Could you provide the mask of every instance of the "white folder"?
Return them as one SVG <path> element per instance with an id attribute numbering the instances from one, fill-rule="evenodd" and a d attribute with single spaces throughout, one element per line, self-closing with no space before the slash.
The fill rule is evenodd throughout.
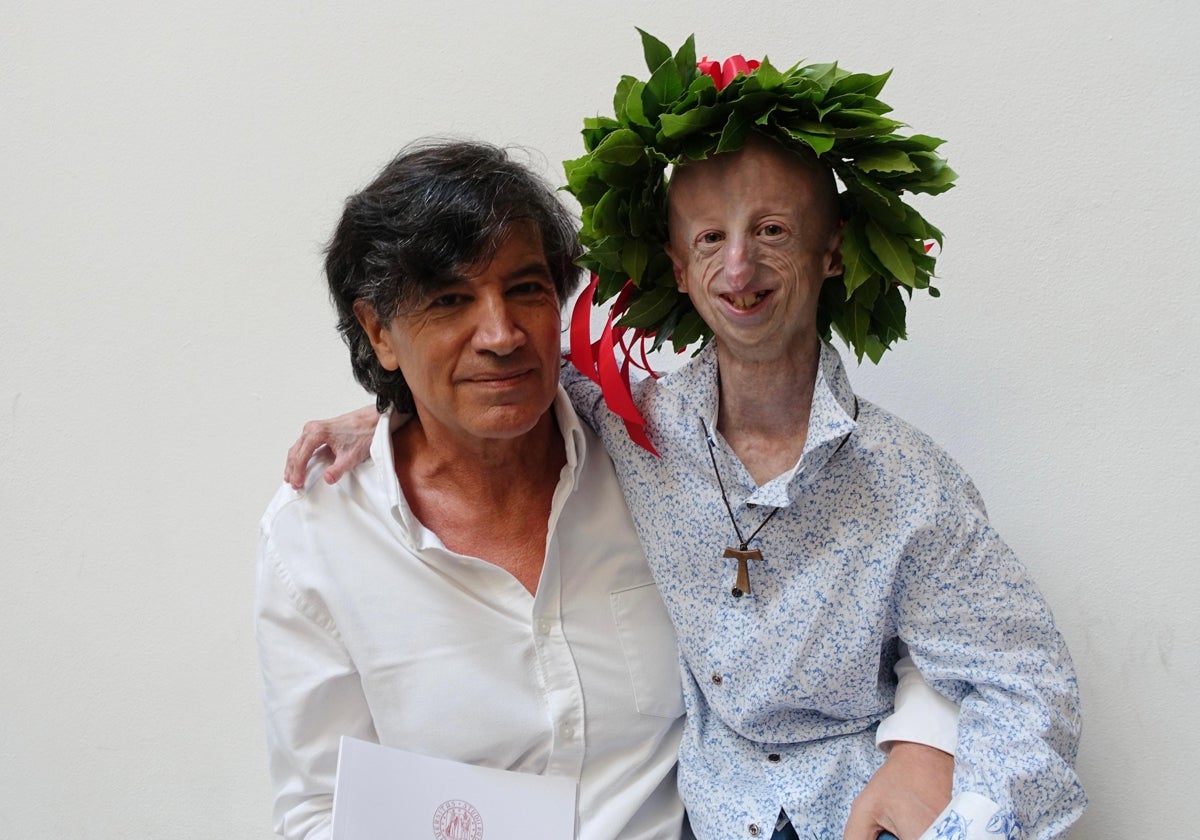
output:
<path id="1" fill-rule="evenodd" d="M 567 778 L 499 770 L 425 756 L 344 736 L 340 744 L 332 824 L 332 840 L 528 840 L 532 836 L 551 838 L 574 838 L 577 782 Z"/>

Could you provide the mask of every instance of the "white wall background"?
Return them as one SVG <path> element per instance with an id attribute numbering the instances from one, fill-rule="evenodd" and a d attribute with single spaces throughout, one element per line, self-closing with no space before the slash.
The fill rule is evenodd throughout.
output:
<path id="1" fill-rule="evenodd" d="M 577 155 L 580 118 L 607 109 L 619 74 L 643 72 L 635 23 L 676 45 L 695 30 L 700 52 L 841 61 L 853 70 L 896 70 L 884 96 L 916 130 L 945 136 L 961 186 L 923 207 L 947 235 L 939 302 L 921 298 L 910 314 L 910 339 L 881 364 L 852 374 L 861 390 L 931 432 L 974 474 L 995 521 L 1038 578 L 1076 655 L 1087 719 L 1079 770 L 1093 802 L 1074 838 L 1189 837 L 1200 740 L 1194 718 L 1200 689 L 1200 566 L 1195 532 L 1200 503 L 1200 415 L 1196 286 L 1200 11 L 1185 0 L 975 3 L 768 0 L 678 3 L 442 2 L 27 2 L 0 0 L 0 636 L 0 838 L 267 838 L 269 805 L 250 614 L 255 521 L 279 481 L 284 452 L 304 420 L 361 405 L 323 290 L 319 253 L 346 194 L 363 185 L 404 142 L 430 132 L 468 135 L 540 149 L 548 176 L 560 180 L 559 160 Z"/>

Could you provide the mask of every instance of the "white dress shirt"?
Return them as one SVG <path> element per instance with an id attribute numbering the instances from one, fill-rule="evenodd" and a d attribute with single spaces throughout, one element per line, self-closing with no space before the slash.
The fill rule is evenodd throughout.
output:
<path id="1" fill-rule="evenodd" d="M 412 514 L 395 476 L 387 414 L 379 421 L 369 459 L 334 486 L 325 485 L 314 465 L 303 494 L 281 487 L 261 521 L 256 615 L 272 780 L 275 788 L 274 827 L 287 838 L 325 838 L 329 833 L 338 744 L 342 734 L 478 765 L 573 778 L 578 782 L 577 835 L 581 840 L 678 838 L 682 816 L 674 770 L 682 725 L 682 701 L 675 636 L 643 555 L 610 462 L 592 431 L 581 425 L 560 388 L 554 407 L 568 456 L 552 504 L 545 560 L 535 596 L 510 574 L 489 562 L 450 551 Z"/>

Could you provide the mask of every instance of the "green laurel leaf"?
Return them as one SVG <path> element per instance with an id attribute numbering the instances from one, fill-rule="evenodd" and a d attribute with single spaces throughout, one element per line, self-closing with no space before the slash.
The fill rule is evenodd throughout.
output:
<path id="1" fill-rule="evenodd" d="M 895 150 L 885 150 L 857 158 L 855 162 L 858 167 L 866 171 L 895 172 L 916 172 L 918 168 L 903 151 Z"/>
<path id="2" fill-rule="evenodd" d="M 843 280 L 847 300 L 851 297 L 857 288 L 870 279 L 875 272 L 868 258 L 867 251 L 861 230 L 861 225 L 852 223 L 844 228 L 841 252 L 843 263 Z"/>
<path id="3" fill-rule="evenodd" d="M 621 267 L 635 284 L 640 285 L 651 254 L 649 245 L 643 239 L 630 237 L 625 243 L 621 252 Z"/>
<path id="4" fill-rule="evenodd" d="M 685 87 L 689 85 L 691 80 L 698 74 L 694 40 L 694 35 L 690 35 L 674 56 L 674 62 Z"/>
<path id="5" fill-rule="evenodd" d="M 727 106 L 700 106 L 682 114 L 663 114 L 660 120 L 660 136 L 665 139 L 676 140 L 708 127 L 719 120 L 727 110 Z"/>
<path id="6" fill-rule="evenodd" d="M 671 50 L 662 42 L 642 29 L 635 27 L 641 38 L 646 66 L 649 72 L 653 74 L 663 63 L 672 59 Z"/>
<path id="7" fill-rule="evenodd" d="M 620 319 L 618 323 L 622 326 L 645 328 L 654 326 L 669 313 L 679 297 L 679 292 L 672 286 L 658 286 L 643 292 L 634 298 L 625 314 Z"/>
<path id="8" fill-rule="evenodd" d="M 591 154 L 594 160 L 628 166 L 637 162 L 644 154 L 645 144 L 637 133 L 630 129 L 617 129 L 604 138 Z"/>
<path id="9" fill-rule="evenodd" d="M 884 229 L 875 219 L 871 217 L 866 224 L 866 236 L 872 252 L 893 278 L 910 286 L 914 284 L 915 270 L 912 258 L 903 238 Z"/>

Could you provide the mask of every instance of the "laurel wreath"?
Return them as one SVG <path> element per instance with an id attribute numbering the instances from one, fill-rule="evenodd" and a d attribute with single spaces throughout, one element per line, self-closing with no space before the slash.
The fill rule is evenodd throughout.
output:
<path id="1" fill-rule="evenodd" d="M 706 59 L 698 67 L 693 36 L 675 53 L 658 39 L 639 29 L 650 78 L 621 77 L 614 96 L 614 115 L 584 119 L 584 157 L 564 162 L 568 190 L 582 205 L 582 265 L 598 276 L 597 305 L 620 294 L 617 324 L 653 340 L 654 349 L 669 341 L 677 352 L 712 336 L 685 294 L 678 292 L 672 267 L 663 247 L 667 240 L 667 167 L 739 149 L 753 130 L 790 147 L 807 147 L 832 168 L 841 183 L 844 273 L 825 282 L 818 303 L 818 329 L 827 340 L 834 330 L 861 359 L 865 356 L 876 362 L 893 343 L 905 337 L 906 297 L 921 288 L 935 298 L 933 241 L 941 245 L 943 234 L 900 197 L 906 193 L 939 194 L 951 188 L 957 175 L 936 151 L 943 141 L 926 135 L 903 136 L 895 130 L 905 125 L 886 116 L 892 109 L 877 97 L 890 76 L 847 72 L 835 64 L 799 64 L 786 71 L 777 70 L 767 58 L 755 63 L 736 55 L 721 65 Z"/>

